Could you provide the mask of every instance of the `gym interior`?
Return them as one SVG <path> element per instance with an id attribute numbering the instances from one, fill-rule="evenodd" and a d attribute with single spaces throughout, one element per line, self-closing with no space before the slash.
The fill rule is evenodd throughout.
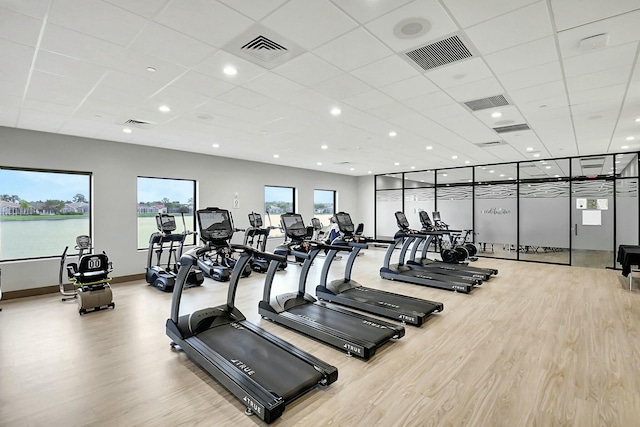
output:
<path id="1" fill-rule="evenodd" d="M 640 7 L 633 1 L 568 0 L 485 2 L 457 0 L 347 1 L 210 1 L 187 6 L 172 0 L 70 2 L 66 0 L 36 0 L 28 2 L 0 1 L 0 196 L 0 425 L 231 425 L 439 426 L 636 425 L 640 406 L 640 382 L 635 364 L 640 351 L 640 291 L 635 270 L 640 262 L 638 175 L 640 128 Z M 279 381 L 294 381 L 295 368 L 259 345 L 244 347 L 245 356 L 225 358 L 194 329 L 196 317 L 209 315 L 227 309 L 234 335 L 258 328 L 256 342 L 268 341 L 327 375 L 314 383 L 298 384 L 284 396 L 259 380 L 263 370 Z M 333 307 L 379 329 L 402 331 L 361 357 L 339 327 L 319 329 L 320 318 L 267 317 L 263 311 L 265 283 L 272 281 L 271 295 L 310 295 L 315 307 Z M 337 300 L 315 287 L 326 282 L 432 302 L 438 307 L 416 325 L 408 319 Z M 188 267 L 207 273 L 198 261 L 203 248 L 233 260 L 223 281 L 207 276 L 189 284 Z M 207 238 L 198 216 L 213 206 L 232 215 L 231 238 Z M 312 218 L 320 218 L 323 227 L 295 242 L 279 219 L 291 209 L 310 227 Z M 245 248 L 252 213 L 260 214 L 266 234 L 264 248 Z M 345 240 L 327 240 L 337 213 L 346 213 L 363 232 L 340 231 Z M 478 270 L 499 272 L 464 288 L 450 286 L 454 274 Z M 163 213 L 174 217 L 178 244 L 170 243 L 156 218 Z M 269 258 L 245 277 L 238 265 L 263 253 Z M 97 278 L 86 271 L 102 252 L 106 263 Z M 89 236 L 87 265 L 82 265 L 81 236 Z M 148 274 L 153 269 L 166 277 L 162 290 Z M 269 194 L 286 189 L 286 208 Z M 144 191 L 146 180 L 159 184 L 156 195 Z M 440 228 L 420 224 L 426 213 Z M 174 197 L 177 184 L 186 184 L 190 190 Z M 398 212 L 403 213 L 410 228 L 400 229 Z M 331 194 L 331 201 L 318 200 L 318 193 Z M 170 324 L 176 302 L 180 317 Z M 276 268 L 285 251 L 286 268 Z"/>

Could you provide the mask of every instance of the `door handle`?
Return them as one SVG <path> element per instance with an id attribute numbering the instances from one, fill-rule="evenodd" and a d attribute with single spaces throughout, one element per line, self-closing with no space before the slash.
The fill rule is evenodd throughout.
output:
<path id="1" fill-rule="evenodd" d="M 576 237 L 578 234 L 578 224 L 574 224 L 574 231 Z"/>

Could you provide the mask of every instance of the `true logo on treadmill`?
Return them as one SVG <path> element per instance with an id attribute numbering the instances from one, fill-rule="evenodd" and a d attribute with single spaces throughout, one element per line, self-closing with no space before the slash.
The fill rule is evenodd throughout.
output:
<path id="1" fill-rule="evenodd" d="M 342 346 L 349 352 L 354 352 L 360 354 L 361 354 L 362 350 L 359 348 L 350 344 L 346 343 Z"/>
<path id="2" fill-rule="evenodd" d="M 386 326 L 375 323 L 367 320 L 363 320 L 362 323 L 364 324 L 378 328 L 386 329 Z"/>
<path id="3" fill-rule="evenodd" d="M 415 318 L 413 317 L 402 314 L 400 316 L 399 314 L 399 319 L 405 321 L 415 322 Z"/>
<path id="4" fill-rule="evenodd" d="M 252 411 L 257 414 L 261 414 L 261 406 L 257 403 L 247 396 L 244 396 L 243 400 L 247 405 L 248 408 Z"/>
<path id="5" fill-rule="evenodd" d="M 464 291 L 467 289 L 463 286 L 457 285 L 452 285 L 452 290 L 457 290 Z"/>
<path id="6" fill-rule="evenodd" d="M 399 308 L 399 306 L 394 304 L 389 303 L 382 301 L 377 302 L 381 305 L 389 307 L 398 308 Z"/>
<path id="7" fill-rule="evenodd" d="M 231 362 L 243 372 L 248 376 L 252 376 L 255 372 L 255 371 L 241 361 L 237 359 L 231 359 Z"/>

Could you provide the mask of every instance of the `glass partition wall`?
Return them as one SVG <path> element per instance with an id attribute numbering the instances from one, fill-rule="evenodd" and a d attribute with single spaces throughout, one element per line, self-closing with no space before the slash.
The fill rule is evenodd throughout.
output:
<path id="1" fill-rule="evenodd" d="M 423 210 L 431 214 L 439 210 L 442 219 L 451 229 L 472 230 L 472 238 L 479 250 L 479 256 L 528 261 L 603 268 L 620 267 L 615 261 L 618 244 L 640 245 L 640 201 L 638 197 L 639 163 L 638 152 L 546 160 L 539 160 L 491 165 L 389 174 L 376 176 L 376 237 L 391 238 L 397 229 L 393 212 L 400 210 L 405 213 L 412 228 L 421 229 L 418 213 Z"/>

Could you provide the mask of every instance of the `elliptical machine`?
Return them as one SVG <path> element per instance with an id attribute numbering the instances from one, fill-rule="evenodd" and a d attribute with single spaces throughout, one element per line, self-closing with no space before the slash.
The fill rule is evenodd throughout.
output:
<path id="1" fill-rule="evenodd" d="M 172 292 L 179 267 L 179 260 L 182 254 L 184 243 L 187 236 L 196 233 L 187 231 L 184 221 L 184 215 L 182 215 L 184 229 L 184 233 L 171 233 L 177 229 L 174 215 L 159 213 L 156 217 L 156 224 L 159 231 L 150 235 L 146 273 L 145 277 L 148 284 L 153 286 L 165 292 Z M 193 268 L 189 273 L 187 280 L 187 287 L 199 286 L 203 283 L 204 279 L 202 271 Z M 164 267 L 162 264 L 162 255 L 166 247 L 168 243 L 168 258 Z M 153 265 L 153 257 L 155 253 L 157 262 Z"/>
<path id="2" fill-rule="evenodd" d="M 263 227 L 263 221 L 261 215 L 255 212 L 248 213 L 250 227 L 245 230 L 243 245 L 251 247 L 265 253 L 267 240 L 271 230 L 277 228 L 272 226 Z M 249 264 L 252 270 L 262 273 L 266 273 L 268 269 L 270 261 L 264 258 L 257 256 L 253 256 L 249 262 Z M 279 269 L 284 269 L 286 265 L 286 262 L 283 268 L 281 263 L 279 263 Z"/>
<path id="3" fill-rule="evenodd" d="M 477 261 L 476 255 L 478 251 L 476 246 L 467 240 L 472 230 L 450 230 L 449 225 L 443 222 L 439 211 L 432 212 L 433 218 L 433 229 L 441 231 L 449 231 L 446 235 L 441 236 L 439 239 L 441 257 L 444 262 L 451 263 L 462 263 L 466 261 Z M 420 217 L 423 227 L 428 227 L 428 223 L 424 221 L 424 216 L 420 211 Z M 425 218 L 428 219 L 428 214 Z"/>

